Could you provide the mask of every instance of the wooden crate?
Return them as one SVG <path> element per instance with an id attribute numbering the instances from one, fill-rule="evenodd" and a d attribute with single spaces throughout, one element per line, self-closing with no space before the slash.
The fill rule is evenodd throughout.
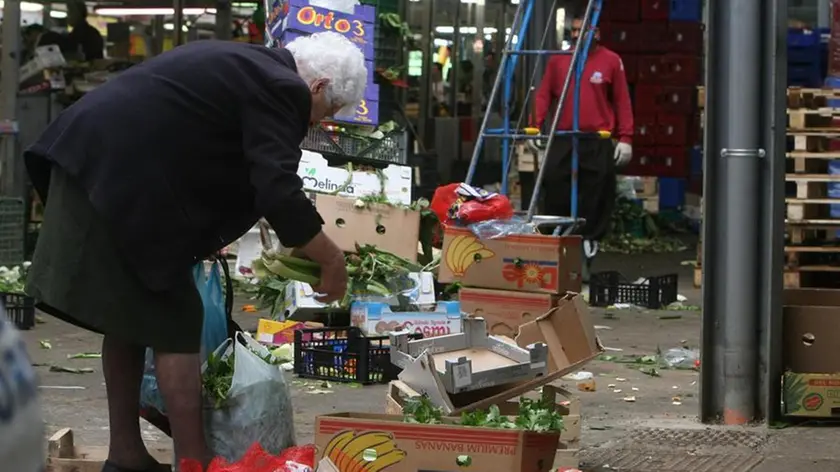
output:
<path id="1" fill-rule="evenodd" d="M 100 472 L 108 456 L 108 447 L 91 447 L 75 445 L 72 429 L 66 428 L 55 433 L 48 441 L 47 472 Z M 149 449 L 150 454 L 160 463 L 166 465 L 171 464 L 174 452 L 170 449 Z"/>
<path id="2" fill-rule="evenodd" d="M 580 463 L 579 450 L 580 452 L 581 418 L 580 414 L 581 408 L 580 398 L 563 388 L 548 385 L 543 387 L 542 398 L 552 398 L 563 416 L 565 429 L 561 434 L 559 447 L 555 459 L 554 468 L 578 468 Z M 402 415 L 405 399 L 418 397 L 421 395 L 402 381 L 392 381 L 390 385 L 386 396 L 385 413 L 391 415 Z M 511 401 L 499 406 L 503 414 L 513 415 L 518 407 L 518 401 Z"/>

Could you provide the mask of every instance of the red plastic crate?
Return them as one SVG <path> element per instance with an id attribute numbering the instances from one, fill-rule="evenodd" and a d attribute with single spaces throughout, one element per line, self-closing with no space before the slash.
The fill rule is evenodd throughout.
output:
<path id="1" fill-rule="evenodd" d="M 671 54 L 667 54 L 663 56 L 640 56 L 638 63 L 638 82 L 645 82 L 656 83 L 666 85 L 678 85 L 691 86 L 696 85 L 700 82 L 701 68 L 700 57 L 695 56 Z"/>
<path id="2" fill-rule="evenodd" d="M 690 148 L 686 147 L 645 147 L 644 146 L 634 148 L 634 155 L 631 161 L 621 172 L 626 175 L 682 178 L 686 178 L 689 174 L 688 156 Z"/>
<path id="3" fill-rule="evenodd" d="M 632 22 L 640 20 L 640 0 L 605 0 L 602 7 L 601 18 L 602 20 Z"/>
<path id="4" fill-rule="evenodd" d="M 645 83 L 639 83 L 634 88 L 634 95 L 633 108 L 636 114 L 655 114 L 659 109 L 659 103 L 661 98 L 663 87 L 660 85 Z"/>
<path id="5" fill-rule="evenodd" d="M 668 26 L 663 42 L 668 52 L 692 54 L 693 55 L 702 55 L 703 51 L 703 24 L 691 22 L 671 22 Z"/>
<path id="6" fill-rule="evenodd" d="M 670 9 L 670 0 L 641 0 L 640 9 L 640 18 L 643 20 L 667 21 L 669 19 Z"/>
<path id="7" fill-rule="evenodd" d="M 600 33 L 601 43 L 609 49 L 619 53 L 636 52 L 639 48 L 639 38 L 640 24 L 634 23 L 624 23 L 611 22 L 600 25 Z"/>
<path id="8" fill-rule="evenodd" d="M 634 126 L 635 128 L 633 140 L 634 146 L 652 146 L 656 144 L 658 128 L 656 119 L 656 115 L 636 115 L 634 118 Z"/>
<path id="9" fill-rule="evenodd" d="M 665 73 L 666 69 L 662 61 L 662 57 L 658 55 L 646 55 L 638 57 L 637 73 L 638 81 L 641 83 L 648 82 L 661 84 L 663 75 Z"/>
<path id="10" fill-rule="evenodd" d="M 632 55 L 622 55 L 621 59 L 623 64 L 626 78 L 629 83 L 635 83 L 638 79 L 637 73 L 638 71 L 638 67 L 637 57 Z"/>
<path id="11" fill-rule="evenodd" d="M 672 146 L 681 146 L 694 144 L 688 142 L 688 132 L 692 119 L 692 115 L 686 115 L 661 113 L 656 116 L 657 130 L 655 143 L 659 145 Z"/>
<path id="12" fill-rule="evenodd" d="M 668 33 L 668 24 L 664 22 L 651 22 L 640 24 L 637 31 L 638 45 L 638 52 L 644 54 L 671 52 L 667 49 Z"/>
<path id="13" fill-rule="evenodd" d="M 692 87 L 668 86 L 663 86 L 660 94 L 658 103 L 662 111 L 672 113 L 680 113 L 687 114 L 696 112 L 696 107 L 694 102 L 696 97 L 696 88 Z"/>

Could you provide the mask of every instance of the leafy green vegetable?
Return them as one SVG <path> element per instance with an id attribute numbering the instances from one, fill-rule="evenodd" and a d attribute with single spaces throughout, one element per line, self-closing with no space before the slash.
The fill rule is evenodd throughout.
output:
<path id="1" fill-rule="evenodd" d="M 520 398 L 518 415 L 512 418 L 502 414 L 499 407 L 495 405 L 486 410 L 476 410 L 462 413 L 459 424 L 464 426 L 506 429 L 520 429 L 530 431 L 546 433 L 553 432 L 562 432 L 564 428 L 563 418 L 553 403 L 525 398 Z M 441 408 L 437 407 L 425 396 L 407 400 L 403 408 L 404 422 L 419 424 L 438 424 L 442 422 L 443 412 Z"/>

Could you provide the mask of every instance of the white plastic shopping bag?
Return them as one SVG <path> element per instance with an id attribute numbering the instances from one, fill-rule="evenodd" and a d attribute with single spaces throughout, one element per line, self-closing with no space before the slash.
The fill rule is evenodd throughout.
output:
<path id="1" fill-rule="evenodd" d="M 205 408 L 205 432 L 208 444 L 215 456 L 220 456 L 231 462 L 237 461 L 253 444 L 258 443 L 268 453 L 276 455 L 294 444 L 294 423 L 290 392 L 283 373 L 279 367 L 266 361 L 271 355 L 269 351 L 250 337 L 240 332 L 217 349 L 215 355 L 224 359 L 234 354 L 234 370 L 231 386 L 225 402 L 217 408 L 208 402 Z"/>

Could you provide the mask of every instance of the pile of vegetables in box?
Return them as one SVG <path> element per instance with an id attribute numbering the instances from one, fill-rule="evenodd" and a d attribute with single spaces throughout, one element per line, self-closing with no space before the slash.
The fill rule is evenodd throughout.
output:
<path id="1" fill-rule="evenodd" d="M 18 266 L 13 266 L 11 269 L 5 266 L 0 266 L 0 293 L 4 293 L 23 294 L 25 286 L 27 270 L 31 264 L 30 262 L 25 262 Z"/>
<path id="2" fill-rule="evenodd" d="M 506 429 L 517 429 L 545 433 L 559 433 L 565 430 L 562 416 L 553 404 L 540 400 L 529 399 L 524 397 L 520 399 L 518 415 L 514 417 L 502 415 L 499 406 L 493 405 L 487 410 L 477 410 L 462 413 L 459 424 L 465 426 Z M 419 424 L 443 424 L 443 410 L 435 405 L 425 396 L 407 400 L 403 410 L 405 422 Z"/>

